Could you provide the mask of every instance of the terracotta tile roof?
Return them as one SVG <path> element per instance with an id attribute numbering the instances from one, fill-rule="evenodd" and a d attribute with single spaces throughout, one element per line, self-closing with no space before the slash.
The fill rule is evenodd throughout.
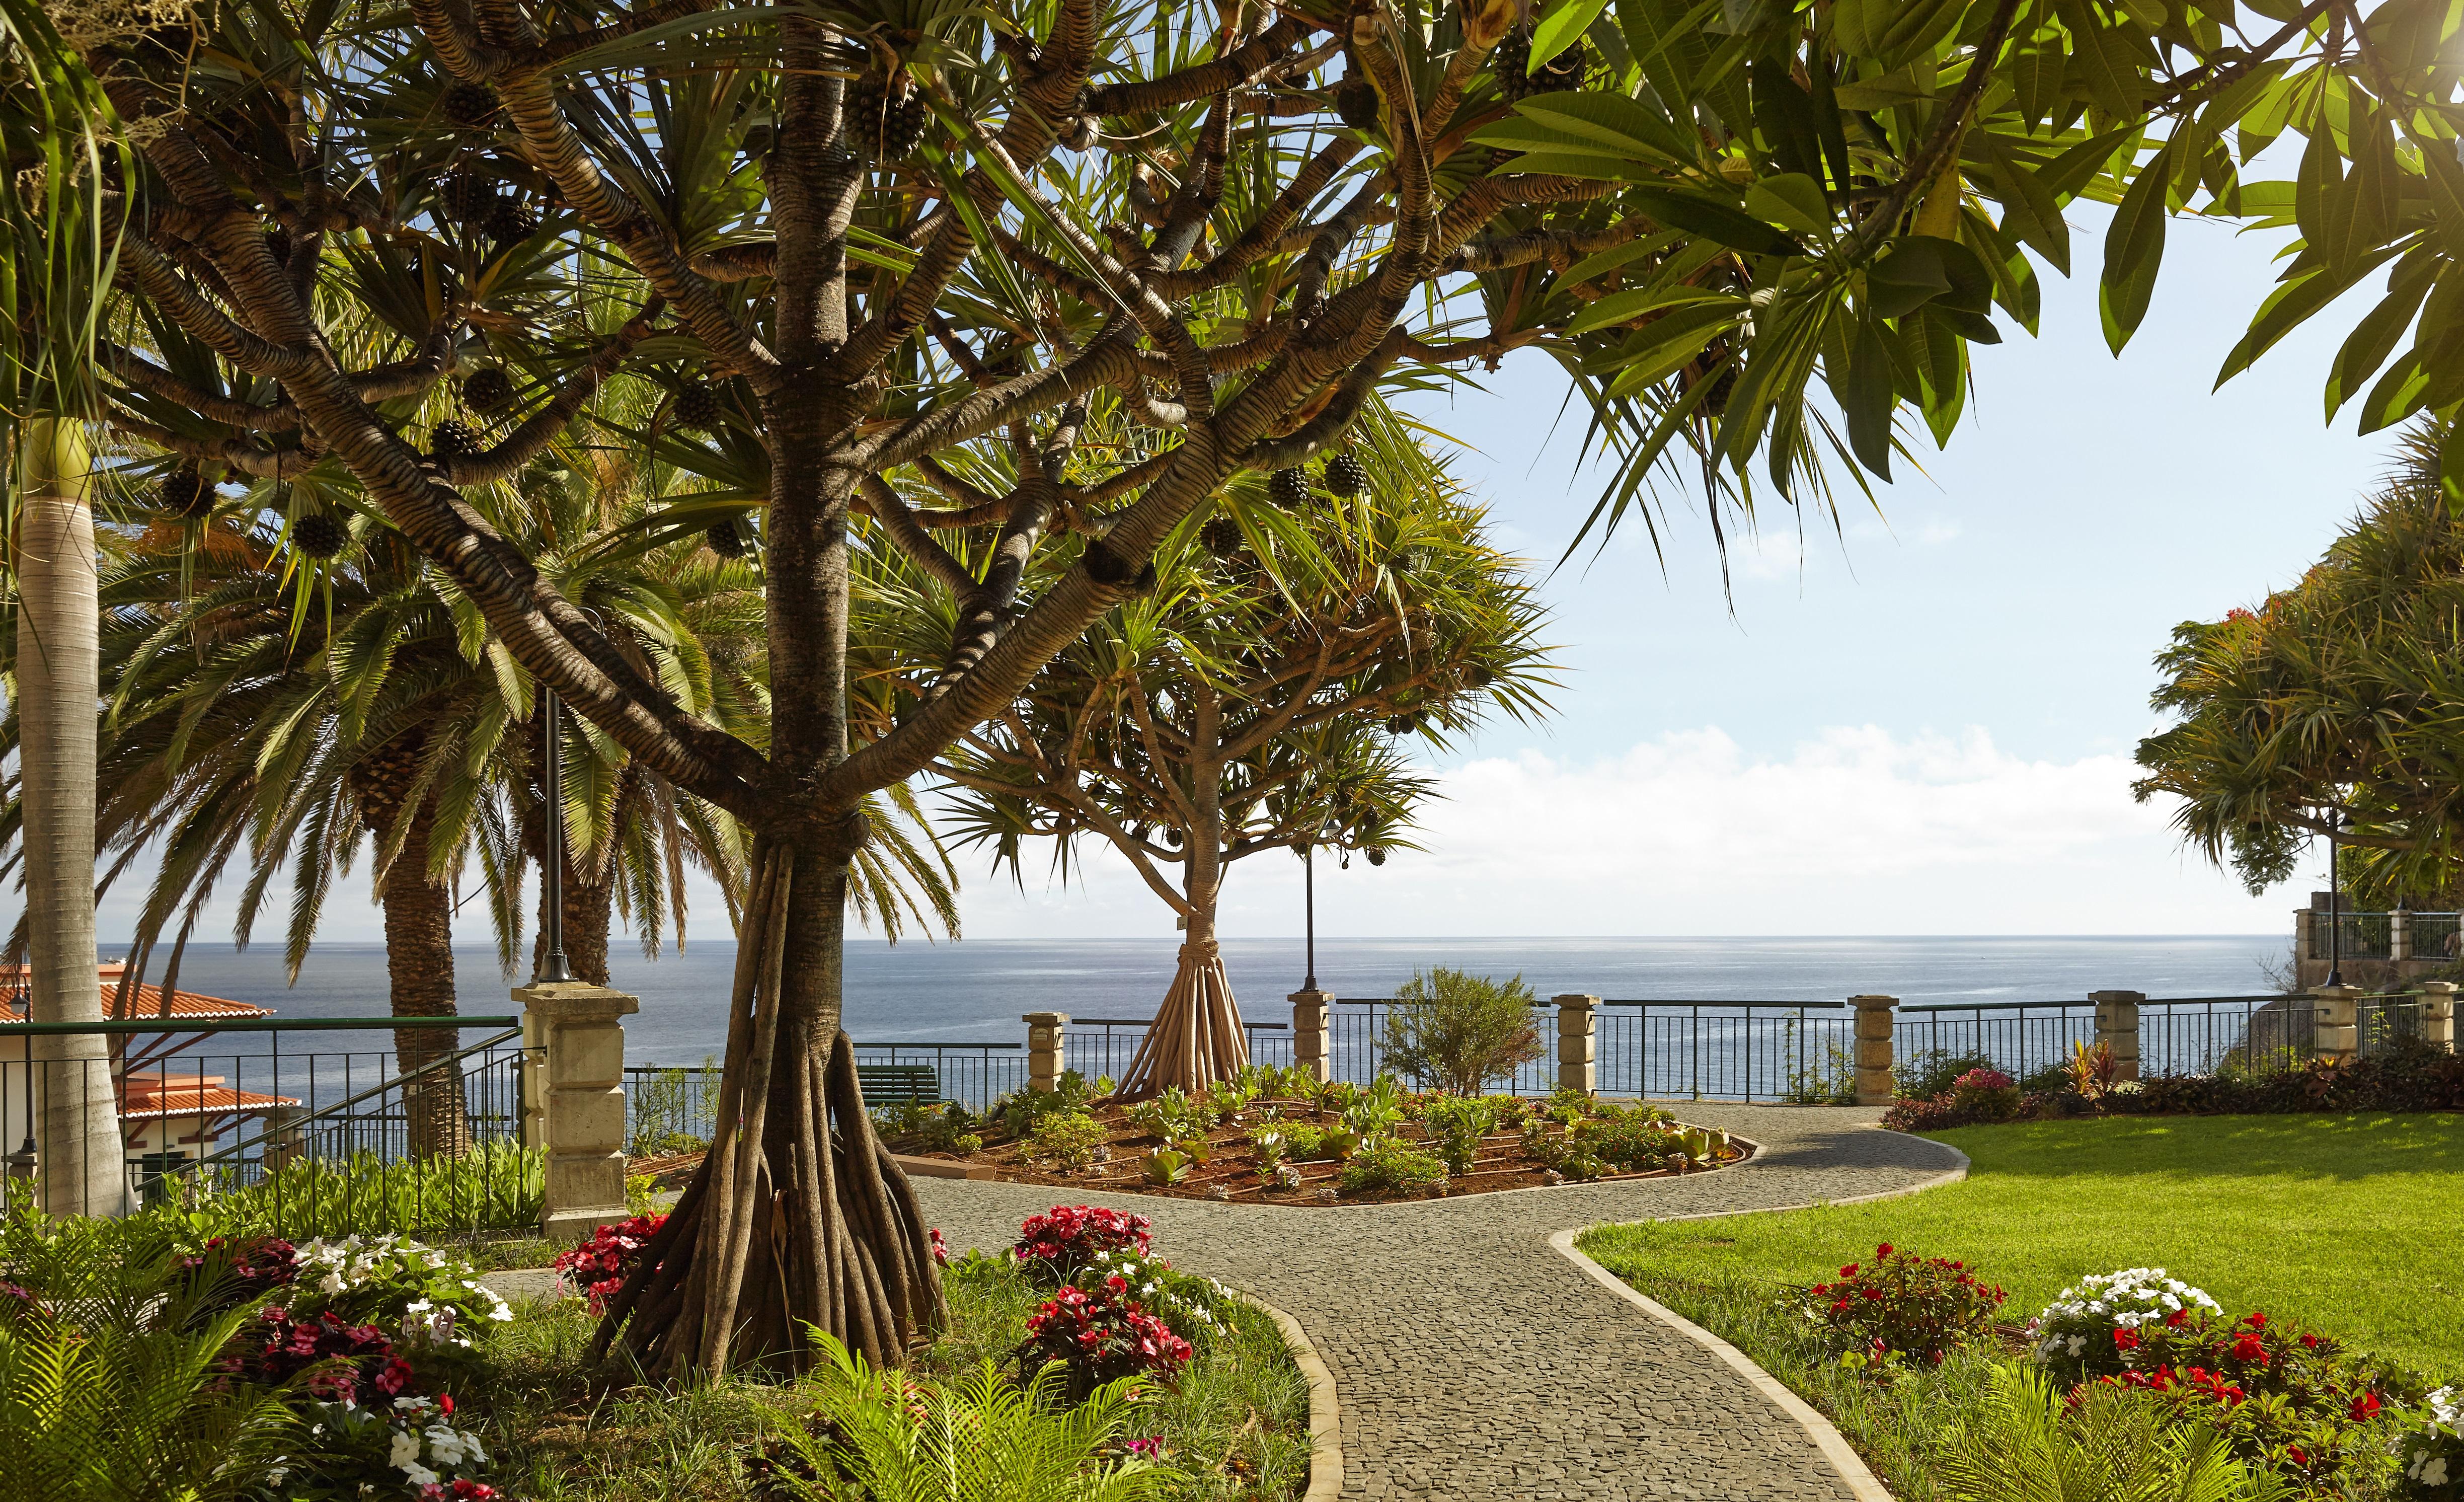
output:
<path id="1" fill-rule="evenodd" d="M 156 984 L 142 983 L 133 988 L 126 1008 L 116 1005 L 124 966 L 117 961 L 99 966 L 99 982 L 107 1014 L 114 1021 L 139 1021 L 165 1016 L 163 990 Z M 206 996 L 183 988 L 173 997 L 168 1016 L 181 1019 L 248 1019 L 273 1016 L 272 1010 L 255 1005 Z M 27 1006 L 25 986 L 28 970 L 26 966 L 0 966 L 0 1005 L 10 1019 L 23 1019 Z"/>
<path id="2" fill-rule="evenodd" d="M 152 1119 L 234 1112 L 245 1114 L 301 1104 L 297 1098 L 234 1090 L 226 1086 L 222 1075 L 147 1073 L 129 1077 L 121 1082 L 120 1114 L 122 1119 Z"/>

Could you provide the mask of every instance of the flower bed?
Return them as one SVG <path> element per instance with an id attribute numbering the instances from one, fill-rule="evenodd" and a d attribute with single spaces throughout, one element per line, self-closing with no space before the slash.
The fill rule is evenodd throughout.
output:
<path id="1" fill-rule="evenodd" d="M 1123 1104 L 1071 1074 L 1053 1092 L 1009 1097 L 979 1117 L 954 1103 L 884 1112 L 882 1125 L 893 1149 L 906 1154 L 990 1164 L 1004 1181 L 1248 1203 L 1301 1204 L 1377 1203 L 1598 1180 L 1671 1176 L 1726 1167 L 1747 1157 L 1751 1147 L 1723 1132 L 1687 1126 L 1656 1107 L 1599 1100 L 1566 1092 L 1549 1099 L 1411 1093 L 1389 1076 L 1366 1087 L 1341 1082 L 1321 1085 L 1303 1072 L 1254 1066 L 1235 1081 L 1195 1095 L 1174 1091 L 1146 1101 Z"/>
<path id="2" fill-rule="evenodd" d="M 2464 1502 L 2464 1414 L 2452 1388 L 2426 1393 L 2424 1381 L 2291 1318 L 2258 1310 L 2230 1316 L 2207 1292 L 2162 1268 L 2138 1267 L 2079 1278 L 2022 1325 L 1991 1318 L 2001 1291 L 1980 1282 L 1964 1262 L 1922 1257 L 1887 1245 L 1833 1279 L 1782 1290 L 1744 1272 L 1708 1279 L 1700 1266 L 1661 1270 L 1612 1249 L 1614 1230 L 1585 1238 L 1627 1281 L 1726 1337 L 1831 1417 L 1903 1502 L 2021 1502 L 2049 1475 L 2061 1472 L 2081 1495 L 2186 1495 L 2181 1479 L 2204 1467 L 2208 1496 L 2238 1502 Z M 2144 1493 L 2123 1485 L 2123 1474 L 2172 1479 Z"/>
<path id="3" fill-rule="evenodd" d="M 966 1474 L 1001 1477 L 1008 1496 L 1140 1495 L 1197 1502 L 1291 1502 L 1307 1490 L 1309 1390 L 1269 1315 L 1209 1280 L 1177 1270 L 1163 1258 L 1144 1216 L 1061 1204 L 1021 1226 L 1017 1245 L 995 1255 L 968 1252 L 944 1267 L 949 1324 L 901 1370 L 865 1370 L 850 1359 L 825 1359 L 801 1378 L 739 1373 L 688 1387 L 634 1386 L 625 1374 L 592 1369 L 584 1358 L 594 1325 L 583 1297 L 530 1306 L 490 1339 L 484 1383 L 498 1420 L 486 1439 L 507 1471 L 522 1474 L 524 1502 L 661 1502 L 685 1496 L 787 1502 L 791 1497 L 889 1494 L 876 1468 L 912 1448 L 948 1448 Z M 649 1226 L 615 1227 L 561 1260 L 577 1293 L 637 1260 Z"/>

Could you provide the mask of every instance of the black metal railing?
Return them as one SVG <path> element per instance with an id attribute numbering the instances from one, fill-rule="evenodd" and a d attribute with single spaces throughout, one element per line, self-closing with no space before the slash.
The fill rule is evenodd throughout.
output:
<path id="1" fill-rule="evenodd" d="M 30 1162 L 11 1165 L 61 1187 L 76 1178 L 67 1158 L 84 1147 L 47 1102 L 79 1093 L 117 1116 L 125 1194 L 138 1204 L 176 1199 L 232 1227 L 292 1235 L 491 1229 L 537 1223 L 543 1183 L 538 1153 L 523 1144 L 525 1081 L 517 1018 L 510 1016 L 388 1018 L 181 1019 L 97 1024 L 0 1024 L 0 1133 L 9 1148 L 31 1143 Z M 385 1038 L 398 1031 L 437 1039 L 407 1061 L 390 1047 L 341 1048 L 354 1032 Z M 36 1039 L 93 1038 L 78 1057 L 39 1057 Z M 135 1039 L 195 1034 L 170 1047 L 133 1048 Z M 465 1047 L 459 1037 L 465 1027 L 491 1034 Z"/>

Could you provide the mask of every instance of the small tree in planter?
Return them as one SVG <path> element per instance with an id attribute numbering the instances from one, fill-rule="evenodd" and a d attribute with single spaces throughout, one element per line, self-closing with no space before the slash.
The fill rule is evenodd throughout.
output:
<path id="1" fill-rule="evenodd" d="M 1184 526 L 1159 554 L 1156 591 L 1118 607 L 1087 638 L 1042 672 L 1005 711 L 966 736 L 935 768 L 964 790 L 953 834 L 994 846 L 998 861 L 1017 868 L 1029 839 L 1055 839 L 1065 871 L 1081 836 L 1111 845 L 1187 925 L 1174 980 L 1119 1093 L 1132 1099 L 1172 1087 L 1198 1090 L 1233 1075 L 1248 1063 L 1243 1029 L 1217 942 L 1217 909 L 1232 863 L 1309 844 L 1362 851 L 1376 865 L 1408 842 L 1417 806 L 1435 794 L 1402 749 L 1411 737 L 1440 744 L 1497 710 L 1524 718 L 1541 711 L 1550 666 L 1537 635 L 1544 617 L 1515 562 L 1486 544 L 1481 513 L 1397 420 L 1379 415 L 1366 424 L 1365 458 L 1344 454 L 1288 505 L 1260 492 L 1302 486 L 1292 470 L 1261 486 L 1235 486 L 1213 519 Z"/>
<path id="2" fill-rule="evenodd" d="M 1541 1057 L 1546 1049 L 1532 1015 L 1537 996 L 1519 975 L 1505 983 L 1441 966 L 1417 975 L 1397 990 L 1386 1019 L 1382 1060 L 1399 1071 L 1452 1094 L 1472 1095 L 1484 1093 L 1489 1081 L 1510 1076 L 1517 1068 Z"/>

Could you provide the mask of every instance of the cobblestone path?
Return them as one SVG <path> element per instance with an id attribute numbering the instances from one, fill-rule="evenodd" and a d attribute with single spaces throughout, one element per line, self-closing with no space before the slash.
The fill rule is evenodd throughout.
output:
<path id="1" fill-rule="evenodd" d="M 1547 1244 L 1567 1226 L 1802 1204 L 1906 1188 L 1945 1174 L 1958 1159 L 1945 1146 L 1872 1129 L 1876 1110 L 1754 1107 L 1688 1102 L 1673 1107 L 1684 1120 L 1730 1129 L 1761 1144 L 1762 1152 L 1743 1166 L 1711 1174 L 1354 1208 L 1253 1206 L 1140 1196 L 1080 1197 L 1146 1213 L 1157 1223 L 1158 1249 L 1177 1266 L 1250 1290 L 1299 1318 L 1337 1380 L 1346 1499 L 1699 1499 L 1703 1502 L 1843 1502 L 1850 1494 L 1801 1429 L 1714 1356 L 1600 1288 Z M 955 1248 L 1006 1247 L 1023 1217 L 1072 1197 L 1054 1186 L 917 1179 L 925 1211 Z"/>

